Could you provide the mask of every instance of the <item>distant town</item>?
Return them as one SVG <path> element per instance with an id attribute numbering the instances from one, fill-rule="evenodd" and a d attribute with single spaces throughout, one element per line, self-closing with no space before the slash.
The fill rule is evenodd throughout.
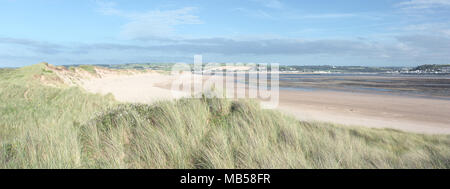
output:
<path id="1" fill-rule="evenodd" d="M 415 67 L 377 67 L 355 66 L 327 66 L 329 65 L 323 66 L 281 66 L 279 71 L 290 72 L 302 72 L 323 73 L 406 73 L 404 74 L 411 73 L 426 73 L 430 74 L 435 73 L 437 74 L 442 73 L 450 73 L 450 64 L 440 65 L 432 64 L 434 65 L 423 65 Z"/>
<path id="2" fill-rule="evenodd" d="M 349 73 L 391 73 L 414 74 L 435 74 L 450 73 L 450 64 L 429 64 L 425 65 L 421 65 L 416 67 L 379 67 L 357 66 L 348 66 L 314 65 L 309 66 L 305 65 L 301 66 L 293 65 L 280 65 L 279 71 L 283 73 Z M 148 69 L 157 70 L 170 71 L 174 63 L 130 63 L 126 64 L 106 64 L 94 65 L 115 69 Z M 241 66 L 239 70 L 233 70 L 236 71 L 247 71 Z M 70 65 L 73 66 L 80 66 L 78 65 Z M 249 70 L 251 69 L 249 66 Z"/>

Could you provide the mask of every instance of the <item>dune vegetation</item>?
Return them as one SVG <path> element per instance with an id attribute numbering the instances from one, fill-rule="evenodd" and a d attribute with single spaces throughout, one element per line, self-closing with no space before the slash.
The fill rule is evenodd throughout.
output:
<path id="1" fill-rule="evenodd" d="M 311 122 L 302 122 L 276 111 L 261 109 L 257 102 L 248 100 L 237 101 L 211 98 L 185 99 L 158 102 L 154 104 L 125 104 L 116 102 L 112 95 L 103 96 L 89 93 L 76 86 L 54 85 L 46 85 L 44 81 L 59 81 L 57 75 L 47 68 L 45 63 L 17 69 L 0 69 L 0 168 L 189 168 L 377 168 L 450 168 L 450 135 L 429 135 L 409 133 L 387 129 L 374 129 L 342 126 L 329 123 Z"/>

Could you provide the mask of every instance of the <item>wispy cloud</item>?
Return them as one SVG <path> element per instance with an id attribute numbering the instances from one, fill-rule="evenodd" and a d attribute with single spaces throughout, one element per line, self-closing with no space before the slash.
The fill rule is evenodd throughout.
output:
<path id="1" fill-rule="evenodd" d="M 121 11 L 116 9 L 116 3 L 114 2 L 106 1 L 96 0 L 97 5 L 99 6 L 98 11 L 99 12 L 106 15 L 121 15 L 122 13 Z"/>
<path id="2" fill-rule="evenodd" d="M 408 1 L 405 1 L 398 4 L 396 5 L 404 9 L 414 10 L 427 9 L 437 8 L 450 7 L 450 0 L 412 0 Z"/>
<path id="3" fill-rule="evenodd" d="M 450 17 L 447 16 L 450 10 L 450 0 L 411 0 L 409 1 L 404 1 L 397 4 L 395 6 L 401 10 L 399 15 L 407 19 L 407 23 L 402 25 L 398 26 L 400 32 L 403 32 L 403 35 L 430 36 L 443 37 L 443 38 L 450 37 Z M 431 40 L 433 38 L 425 38 Z"/>
<path id="4" fill-rule="evenodd" d="M 448 22 L 433 22 L 431 23 L 424 23 L 407 25 L 402 28 L 402 30 L 406 32 L 424 35 L 438 35 L 450 37 L 450 23 Z"/>
<path id="5" fill-rule="evenodd" d="M 414 50 L 415 53 L 409 55 L 413 55 L 416 57 L 426 60 L 432 60 L 439 59 L 444 60 L 446 64 L 450 60 L 450 56 L 448 52 L 450 52 L 450 39 L 449 37 L 430 35 L 411 35 L 407 36 L 401 36 L 397 37 L 398 40 L 409 47 Z"/>
<path id="6" fill-rule="evenodd" d="M 16 38 L 4 37 L 0 37 L 0 44 L 18 45 L 21 46 L 38 53 L 51 54 L 53 54 L 60 53 L 64 47 L 61 45 L 45 42 L 37 41 L 33 40 Z"/>
<path id="7" fill-rule="evenodd" d="M 237 11 L 242 13 L 250 17 L 263 19 L 282 20 L 288 20 L 311 19 L 332 19 L 355 18 L 362 18 L 369 19 L 373 20 L 378 18 L 376 17 L 377 16 L 360 13 L 334 13 L 312 14 L 302 14 L 290 12 L 268 12 L 263 10 L 257 9 L 236 8 L 232 11 Z"/>
<path id="8" fill-rule="evenodd" d="M 166 37 L 175 34 L 175 28 L 177 25 L 190 24 L 198 24 L 203 23 L 198 19 L 199 18 L 191 13 L 196 9 L 192 7 L 186 7 L 180 9 L 165 11 L 151 11 L 143 13 L 137 13 L 128 15 L 130 22 L 123 26 L 121 34 L 127 38 L 134 39 L 145 39 L 157 37 Z"/>
<path id="9" fill-rule="evenodd" d="M 261 10 L 256 10 L 244 8 L 236 8 L 231 11 L 234 11 L 240 12 L 242 13 L 246 15 L 244 16 L 248 16 L 253 18 L 268 19 L 275 19 L 275 16 L 265 11 Z"/>
<path id="10" fill-rule="evenodd" d="M 99 12 L 106 15 L 113 15 L 122 17 L 128 19 L 128 23 L 124 24 L 120 33 L 124 38 L 129 39 L 139 39 L 141 40 L 159 38 L 166 38 L 175 34 L 176 32 L 176 26 L 180 25 L 193 24 L 201 24 L 199 17 L 194 14 L 197 8 L 193 7 L 185 7 L 177 9 L 171 10 L 152 10 L 144 12 L 129 12 L 121 10 L 116 8 L 117 5 L 115 3 L 107 2 L 98 2 L 99 6 Z"/>
<path id="11" fill-rule="evenodd" d="M 346 18 L 358 16 L 356 14 L 344 13 L 330 13 L 328 14 L 313 14 L 303 15 L 296 18 L 309 19 L 327 19 L 342 18 Z"/>
<path id="12" fill-rule="evenodd" d="M 277 0 L 250 0 L 257 3 L 259 3 L 263 6 L 269 8 L 276 9 L 280 9 L 284 8 L 284 4 L 281 1 Z"/>
<path id="13" fill-rule="evenodd" d="M 217 55 L 228 57 L 240 57 L 255 56 L 259 57 L 282 56 L 299 57 L 313 55 L 321 55 L 341 57 L 356 57 L 371 59 L 383 59 L 408 61 L 421 60 L 440 62 L 445 62 L 450 60 L 448 53 L 450 50 L 450 37 L 427 35 L 404 35 L 396 37 L 391 43 L 363 39 L 355 40 L 336 39 L 306 40 L 291 38 L 242 39 L 220 38 L 207 38 L 185 39 L 162 41 L 157 44 L 146 44 L 139 45 L 131 43 L 103 43 L 71 44 L 61 45 L 38 41 L 34 41 L 25 39 L 7 38 L 0 38 L 0 44 L 13 44 L 18 45 L 16 50 L 34 57 L 33 60 L 37 61 L 44 57 L 48 60 L 62 61 L 65 57 L 69 63 L 80 62 L 88 59 L 92 59 L 90 63 L 106 63 L 104 57 L 108 57 L 108 61 L 112 63 L 120 63 L 132 61 L 138 61 L 148 60 L 153 57 L 161 56 L 161 53 L 187 57 L 192 54 Z M 171 61 L 179 60 L 168 57 L 164 60 Z M 53 51 L 59 52 L 55 54 L 47 54 Z"/>
<path id="14" fill-rule="evenodd" d="M 128 51 L 145 53 L 148 52 L 166 52 L 189 54 L 218 54 L 228 56 L 239 56 L 254 55 L 258 56 L 277 55 L 299 56 L 308 55 L 320 55 L 343 56 L 378 58 L 387 58 L 403 60 L 410 60 L 416 58 L 425 58 L 429 60 L 450 60 L 448 53 L 450 49 L 450 38 L 441 36 L 417 35 L 411 35 L 407 36 L 397 36 L 392 43 L 380 43 L 376 41 L 368 41 L 363 39 L 357 40 L 332 40 L 334 39 L 317 40 L 283 39 L 277 38 L 246 40 L 239 40 L 227 38 L 211 38 L 183 39 L 176 42 L 171 41 L 170 43 L 157 45 L 135 45 L 113 44 L 109 43 L 85 45 L 76 47 L 88 51 L 104 50 L 121 52 Z"/>

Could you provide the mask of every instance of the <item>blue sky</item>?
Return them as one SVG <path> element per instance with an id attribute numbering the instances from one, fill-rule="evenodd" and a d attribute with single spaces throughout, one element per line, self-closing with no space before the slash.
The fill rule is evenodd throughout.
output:
<path id="1" fill-rule="evenodd" d="M 413 66 L 423 64 L 439 64 L 450 63 L 450 0 L 349 0 L 345 1 L 325 0 L 306 1 L 302 0 L 168 0 L 164 1 L 148 0 L 0 0 L 0 67 L 15 67 L 33 64 L 43 61 L 58 65 L 67 64 L 115 64 L 135 62 L 193 62 L 193 55 L 202 54 L 205 62 L 279 63 L 286 65 L 355 65 L 378 66 Z"/>

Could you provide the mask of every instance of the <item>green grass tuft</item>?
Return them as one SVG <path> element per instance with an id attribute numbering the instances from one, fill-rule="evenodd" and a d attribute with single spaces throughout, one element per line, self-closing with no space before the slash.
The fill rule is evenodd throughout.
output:
<path id="1" fill-rule="evenodd" d="M 90 73 L 95 74 L 96 74 L 96 71 L 94 66 L 90 65 L 81 65 L 78 67 Z"/>

